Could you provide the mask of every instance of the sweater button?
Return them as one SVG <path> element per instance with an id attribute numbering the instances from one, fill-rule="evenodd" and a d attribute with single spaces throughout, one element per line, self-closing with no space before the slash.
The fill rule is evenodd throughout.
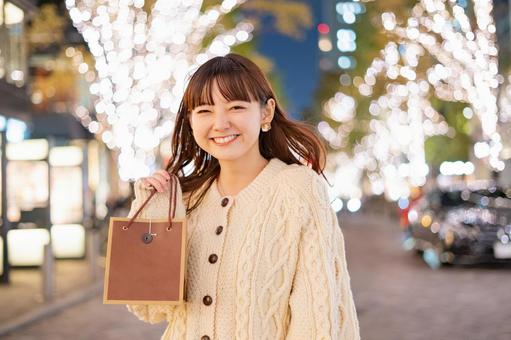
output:
<path id="1" fill-rule="evenodd" d="M 203 302 L 203 303 L 207 306 L 211 305 L 213 301 L 212 300 L 211 296 L 207 295 L 205 297 L 204 295 Z"/>
<path id="2" fill-rule="evenodd" d="M 216 263 L 218 259 L 218 256 L 215 254 L 211 254 L 209 257 L 209 262 L 212 264 Z"/>
<path id="3" fill-rule="evenodd" d="M 228 204 L 229 200 L 228 198 L 223 198 L 221 202 L 221 206 L 224 207 Z"/>
<path id="4" fill-rule="evenodd" d="M 219 235 L 221 234 L 223 230 L 223 226 L 218 226 L 216 229 L 216 234 Z"/>
<path id="5" fill-rule="evenodd" d="M 201 340 L 210 340 L 210 337 L 206 335 L 205 335 L 201 337 Z"/>

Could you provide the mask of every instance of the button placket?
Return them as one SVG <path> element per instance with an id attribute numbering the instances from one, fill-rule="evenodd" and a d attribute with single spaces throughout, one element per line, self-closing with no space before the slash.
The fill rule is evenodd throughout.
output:
<path id="1" fill-rule="evenodd" d="M 207 283 L 204 290 L 200 309 L 203 314 L 210 322 L 204 322 L 203 336 L 201 339 L 207 340 L 210 336 L 214 338 L 215 327 L 214 312 L 216 308 L 216 300 L 212 297 L 215 297 L 217 292 L 217 283 L 220 266 L 218 264 L 219 258 L 222 254 L 225 240 L 225 230 L 223 229 L 227 227 L 227 217 L 230 209 L 233 203 L 232 197 L 222 197 L 220 200 L 220 218 L 217 222 L 221 222 L 213 230 L 215 237 L 218 237 L 217 241 L 213 242 L 211 249 L 206 250 L 206 257 L 205 261 L 208 261 L 207 265 L 212 267 L 207 272 L 210 274 L 204 277 L 205 282 Z"/>

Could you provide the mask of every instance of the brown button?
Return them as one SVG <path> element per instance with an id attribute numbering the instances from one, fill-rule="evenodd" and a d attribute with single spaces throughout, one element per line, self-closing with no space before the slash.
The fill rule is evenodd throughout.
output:
<path id="1" fill-rule="evenodd" d="M 223 226 L 218 226 L 216 229 L 216 234 L 219 235 L 221 234 L 223 230 Z"/>
<path id="2" fill-rule="evenodd" d="M 219 257 L 215 254 L 211 254 L 209 257 L 209 262 L 213 264 L 217 262 L 218 258 Z"/>
<path id="3" fill-rule="evenodd" d="M 221 206 L 224 207 L 228 204 L 229 200 L 228 198 L 223 198 L 221 202 Z"/>
<path id="4" fill-rule="evenodd" d="M 205 335 L 201 337 L 201 340 L 210 340 L 210 337 L 206 335 Z"/>
<path id="5" fill-rule="evenodd" d="M 211 305 L 213 301 L 212 300 L 211 296 L 207 295 L 205 297 L 204 295 L 203 302 L 203 303 L 207 306 Z"/>

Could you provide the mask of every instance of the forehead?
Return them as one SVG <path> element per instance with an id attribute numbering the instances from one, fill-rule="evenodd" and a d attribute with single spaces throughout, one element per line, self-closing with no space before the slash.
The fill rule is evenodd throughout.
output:
<path id="1" fill-rule="evenodd" d="M 199 106 L 221 104 L 236 101 L 240 101 L 251 102 L 255 101 L 264 102 L 264 93 L 251 78 L 253 78 L 245 72 L 238 70 L 224 70 L 221 72 L 202 72 L 193 76 L 188 87 L 184 97 L 186 107 L 190 111 Z"/>

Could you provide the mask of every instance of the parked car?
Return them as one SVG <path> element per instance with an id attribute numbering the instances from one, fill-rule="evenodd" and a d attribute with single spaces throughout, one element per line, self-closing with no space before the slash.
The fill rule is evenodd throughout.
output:
<path id="1" fill-rule="evenodd" d="M 408 225 L 405 232 L 405 242 L 412 248 L 423 254 L 424 258 L 429 265 L 454 264 L 470 264 L 494 262 L 511 262 L 511 189 L 504 189 L 493 186 L 482 188 L 476 188 L 468 187 L 444 189 L 436 189 L 428 192 L 411 207 L 408 213 Z"/>

